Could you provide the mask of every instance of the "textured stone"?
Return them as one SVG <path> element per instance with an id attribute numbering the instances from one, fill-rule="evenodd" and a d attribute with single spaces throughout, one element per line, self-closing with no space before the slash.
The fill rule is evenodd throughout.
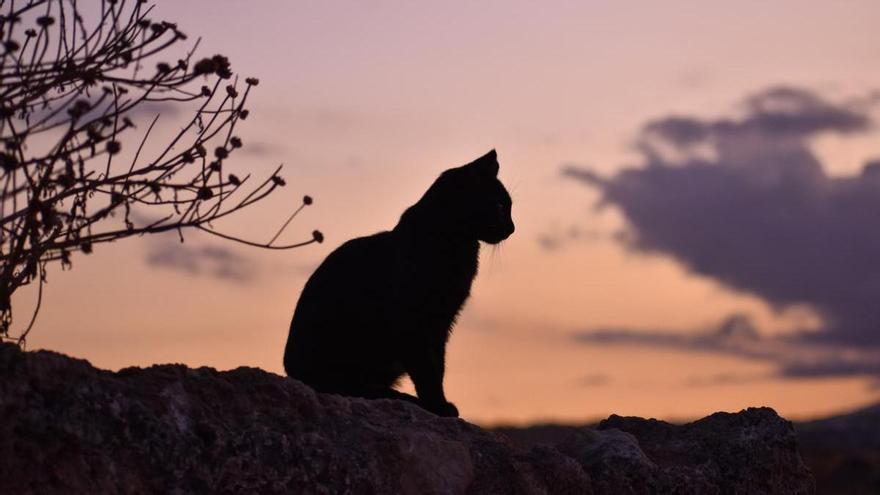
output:
<path id="1" fill-rule="evenodd" d="M 593 488 L 598 493 L 628 493 L 639 494 L 664 493 L 687 494 L 810 494 L 815 492 L 813 480 L 798 451 L 793 425 L 768 408 L 750 408 L 738 413 L 717 413 L 692 423 L 679 426 L 657 420 L 613 415 L 599 424 L 597 429 L 583 428 L 558 446 L 561 451 L 579 460 L 594 482 Z"/>
<path id="2" fill-rule="evenodd" d="M 0 346 L 0 493 L 115 493 L 496 494 L 687 493 L 810 493 L 811 480 L 795 449 L 790 425 L 767 409 L 711 417 L 683 427 L 612 416 L 597 430 L 580 430 L 557 449 L 549 447 L 519 448 L 504 437 L 458 419 L 437 417 L 409 403 L 389 400 L 370 401 L 316 393 L 300 382 L 249 367 L 227 371 L 171 365 L 124 369 L 115 373 L 93 368 L 88 362 L 45 351 L 23 352 L 13 345 Z"/>

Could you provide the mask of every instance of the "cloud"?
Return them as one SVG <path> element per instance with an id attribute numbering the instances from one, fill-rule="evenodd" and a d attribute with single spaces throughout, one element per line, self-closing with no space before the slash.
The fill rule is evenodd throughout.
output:
<path id="1" fill-rule="evenodd" d="M 765 344 L 746 315 L 736 314 L 726 318 L 717 328 L 710 331 L 693 332 L 689 333 L 673 332 L 656 329 L 646 329 L 638 330 L 611 328 L 585 331 L 574 334 L 575 340 L 586 343 L 599 344 L 631 344 L 682 350 L 731 354 L 754 359 L 767 359 L 775 355 Z"/>
<path id="2" fill-rule="evenodd" d="M 724 373 L 719 373 L 707 376 L 692 376 L 685 380 L 685 385 L 691 387 L 703 387 L 723 385 L 738 385 L 749 384 L 757 382 L 765 381 L 772 377 L 762 374 L 756 374 L 750 375 L 746 374 Z"/>
<path id="3" fill-rule="evenodd" d="M 865 375 L 874 376 L 880 376 L 880 360 L 876 354 L 873 359 L 863 360 L 848 358 L 842 358 L 838 356 L 831 356 L 825 359 L 808 362 L 791 363 L 781 367 L 780 375 L 792 378 L 842 377 Z"/>
<path id="4" fill-rule="evenodd" d="M 846 135 L 868 131 L 873 124 L 864 106 L 830 102 L 809 90 L 783 87 L 768 89 L 745 100 L 739 117 L 708 119 L 686 116 L 670 116 L 647 123 L 641 130 L 636 144 L 644 162 L 605 178 L 586 168 L 567 167 L 563 174 L 600 190 L 602 205 L 618 207 L 627 221 L 627 234 L 621 237 L 627 248 L 639 252 L 655 252 L 671 256 L 693 272 L 710 277 L 731 288 L 757 295 L 779 309 L 806 303 L 824 320 L 820 331 L 799 336 L 806 343 L 880 347 L 880 231 L 876 214 L 880 211 L 880 161 L 867 162 L 859 175 L 833 178 L 809 147 L 812 138 L 824 133 Z M 785 368 L 787 376 L 846 373 L 846 365 L 829 363 Z M 690 341 L 673 345 L 706 347 L 710 343 Z"/>
<path id="5" fill-rule="evenodd" d="M 583 377 L 578 381 L 578 385 L 582 387 L 591 387 L 604 386 L 610 383 L 610 377 L 604 374 L 591 374 Z"/>
<path id="6" fill-rule="evenodd" d="M 743 383 L 775 378 L 800 379 L 831 377 L 880 376 L 880 348 L 870 347 L 861 349 L 824 343 L 806 338 L 801 334 L 766 337 L 761 335 L 746 315 L 735 314 L 727 317 L 714 329 L 683 332 L 675 332 L 653 329 L 596 329 L 573 333 L 572 338 L 578 342 L 591 345 L 617 345 L 640 346 L 690 352 L 710 353 L 731 356 L 775 365 L 775 372 L 765 375 L 717 375 L 710 377 L 693 377 L 685 383 L 691 386 Z"/>
<path id="7" fill-rule="evenodd" d="M 142 101 L 123 114 L 130 119 L 137 125 L 146 128 L 153 119 L 160 114 L 164 120 L 178 118 L 184 113 L 184 109 L 191 110 L 191 115 L 195 114 L 196 107 L 185 103 L 164 101 Z M 61 104 L 57 103 L 48 107 L 38 107 L 29 112 L 30 122 L 35 123 L 47 118 L 47 123 L 56 123 L 69 120 L 70 116 L 67 111 L 71 108 L 72 104 Z M 85 112 L 82 117 L 82 121 L 96 118 L 113 109 L 113 101 L 105 99 L 103 103 Z M 89 102 L 90 106 L 98 103 L 100 97 L 82 94 L 80 100 Z"/>
<path id="8" fill-rule="evenodd" d="M 548 251 L 555 251 L 561 249 L 571 243 L 582 241 L 596 241 L 603 237 L 598 231 L 592 230 L 586 230 L 577 225 L 572 225 L 565 229 L 561 229 L 557 227 L 552 228 L 539 235 L 537 239 L 539 246 Z"/>
<path id="9" fill-rule="evenodd" d="M 278 144 L 265 141 L 246 141 L 241 149 L 241 153 L 256 157 L 265 157 L 280 156 L 284 154 L 285 150 L 284 146 Z"/>
<path id="10" fill-rule="evenodd" d="M 313 273 L 318 266 L 318 262 L 293 259 L 284 260 L 253 256 L 258 250 L 252 248 L 232 249 L 236 245 L 231 242 L 217 241 L 195 230 L 185 228 L 183 232 L 185 237 L 185 242 L 181 243 L 177 232 L 167 232 L 147 235 L 142 241 L 147 247 L 144 259 L 147 265 L 175 271 L 181 274 L 196 277 L 211 277 L 231 283 L 243 284 L 274 277 L 307 277 Z M 142 208 L 132 208 L 129 218 L 137 228 L 157 222 L 161 218 Z"/>
<path id="11" fill-rule="evenodd" d="M 160 120 L 177 119 L 186 113 L 190 116 L 195 115 L 196 111 L 196 107 L 186 103 L 165 101 L 144 101 L 133 107 L 128 113 L 124 114 L 136 122 L 139 125 L 147 126 L 157 115 L 161 116 Z"/>
<path id="12" fill-rule="evenodd" d="M 255 261 L 225 247 L 191 241 L 182 244 L 176 236 L 166 234 L 153 238 L 149 245 L 146 261 L 148 265 L 161 268 L 173 270 L 186 275 L 195 276 L 206 276 L 229 282 L 242 284 L 251 282 L 257 278 L 258 267 Z"/>

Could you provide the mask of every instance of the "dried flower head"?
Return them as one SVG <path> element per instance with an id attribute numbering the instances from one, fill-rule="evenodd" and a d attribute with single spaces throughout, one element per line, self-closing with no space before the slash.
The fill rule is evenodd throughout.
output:
<path id="1" fill-rule="evenodd" d="M 46 15 L 37 18 L 36 21 L 37 25 L 44 29 L 47 28 L 55 23 L 54 17 Z"/>
<path id="2" fill-rule="evenodd" d="M 199 188 L 197 195 L 198 199 L 203 200 L 207 200 L 211 199 L 214 195 L 213 191 L 208 187 L 202 186 L 204 187 Z"/>

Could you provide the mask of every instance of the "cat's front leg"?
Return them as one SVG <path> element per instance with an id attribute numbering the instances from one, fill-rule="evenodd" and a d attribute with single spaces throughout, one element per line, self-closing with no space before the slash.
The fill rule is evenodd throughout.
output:
<path id="1" fill-rule="evenodd" d="M 408 355 L 405 361 L 408 373 L 415 386 L 420 404 L 426 409 L 440 416 L 459 417 L 459 412 L 455 405 L 446 400 L 443 388 L 443 381 L 445 369 L 445 342 L 433 342 L 422 340 L 413 343 L 408 351 Z"/>

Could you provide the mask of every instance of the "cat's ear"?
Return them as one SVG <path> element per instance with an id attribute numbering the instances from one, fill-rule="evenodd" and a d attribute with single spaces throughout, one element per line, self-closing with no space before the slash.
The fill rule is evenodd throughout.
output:
<path id="1" fill-rule="evenodd" d="M 482 175 L 497 177 L 499 166 L 495 149 L 493 149 L 470 164 L 468 166 Z"/>

